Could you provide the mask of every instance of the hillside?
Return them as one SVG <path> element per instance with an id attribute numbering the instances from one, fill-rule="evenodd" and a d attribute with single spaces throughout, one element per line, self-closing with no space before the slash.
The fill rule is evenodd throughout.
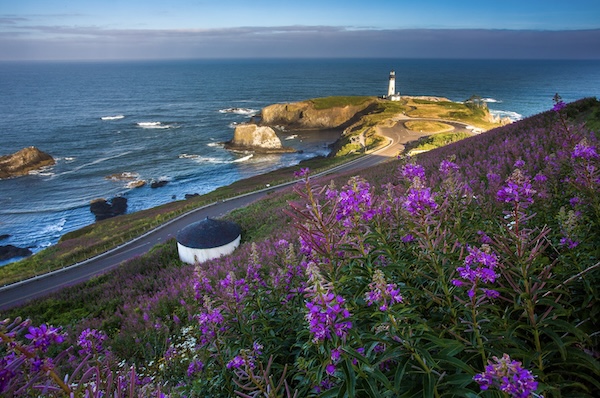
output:
<path id="1" fill-rule="evenodd" d="M 600 275 L 600 136 L 580 123 L 597 126 L 600 102 L 590 98 L 566 106 L 559 101 L 551 111 L 428 152 L 363 171 L 360 176 L 343 175 L 309 180 L 310 170 L 299 171 L 297 187 L 229 215 L 242 225 L 245 242 L 233 255 L 194 267 L 179 262 L 174 242 L 155 248 L 149 255 L 132 260 L 115 271 L 7 314 L 13 318 L 18 314 L 32 318 L 35 326 L 46 323 L 69 331 L 64 343 L 59 330 L 47 327 L 28 329 L 29 324 L 0 324 L 2 341 L 19 341 L 4 359 L 12 373 L 0 387 L 9 392 L 35 377 L 60 389 L 84 388 L 113 392 L 103 381 L 118 376 L 140 396 L 158 396 L 158 391 L 174 396 L 264 396 L 259 392 L 269 390 L 276 396 L 356 396 L 496 396 L 503 387 L 512 396 L 595 396 L 600 389 L 598 302 Z M 60 351 L 73 343 L 75 360 L 50 369 L 37 359 L 64 355 Z M 92 376 L 96 365 L 99 383 L 86 383 Z M 70 386 L 56 382 L 71 374 Z M 135 372 L 117 363 L 135 364 Z"/>
<path id="2" fill-rule="evenodd" d="M 485 103 L 475 104 L 469 102 L 459 103 L 440 97 L 402 97 L 401 101 L 394 102 L 372 97 L 351 97 L 326 97 L 291 103 L 269 105 L 261 111 L 260 123 L 267 126 L 282 128 L 287 131 L 306 130 L 339 129 L 342 133 L 340 138 L 333 146 L 332 156 L 341 156 L 367 149 L 371 149 L 381 144 L 384 140 L 377 132 L 378 127 L 394 125 L 400 113 L 407 119 L 435 119 L 455 121 L 486 130 L 506 124 L 506 120 L 495 119 L 490 113 Z"/>

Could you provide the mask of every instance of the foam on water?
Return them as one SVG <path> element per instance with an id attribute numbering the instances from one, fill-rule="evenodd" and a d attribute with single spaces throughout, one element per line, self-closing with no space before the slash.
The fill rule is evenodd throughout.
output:
<path id="1" fill-rule="evenodd" d="M 249 108 L 245 108 L 231 107 L 233 108 L 228 108 L 219 110 L 220 113 L 230 113 L 249 116 L 254 115 L 258 113 L 258 110 Z"/>
<path id="2" fill-rule="evenodd" d="M 523 115 L 520 114 L 516 112 L 511 111 L 497 110 L 490 110 L 491 115 L 497 116 L 501 118 L 505 118 L 508 117 L 512 122 L 517 121 L 523 119 Z"/>
<path id="3" fill-rule="evenodd" d="M 167 129 L 171 128 L 176 127 L 175 125 L 165 124 L 164 126 L 161 122 L 158 121 L 154 122 L 138 122 L 136 126 L 147 129 Z"/>
<path id="4" fill-rule="evenodd" d="M 101 120 L 109 121 L 110 120 L 117 120 L 122 119 L 126 116 L 122 115 L 117 115 L 113 116 L 107 116 L 101 117 Z"/>

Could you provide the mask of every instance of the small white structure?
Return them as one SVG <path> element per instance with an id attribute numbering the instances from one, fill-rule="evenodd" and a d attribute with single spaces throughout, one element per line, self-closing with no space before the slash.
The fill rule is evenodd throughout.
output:
<path id="1" fill-rule="evenodd" d="M 197 264 L 232 253 L 240 245 L 241 233 L 241 229 L 237 224 L 228 221 L 211 219 L 207 218 L 201 221 L 193 223 L 182 229 L 177 235 L 177 246 L 180 259 L 184 262 L 190 264 Z"/>
<path id="2" fill-rule="evenodd" d="M 392 101 L 400 101 L 401 97 L 399 92 L 397 93 L 396 94 L 396 90 L 395 71 L 391 69 L 389 77 L 388 90 L 387 96 L 385 98 Z"/>

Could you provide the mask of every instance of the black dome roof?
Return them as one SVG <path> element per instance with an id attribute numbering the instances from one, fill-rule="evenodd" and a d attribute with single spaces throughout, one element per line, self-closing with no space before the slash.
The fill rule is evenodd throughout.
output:
<path id="1" fill-rule="evenodd" d="M 182 245 L 189 248 L 206 249 L 223 246 L 232 242 L 241 234 L 241 228 L 235 223 L 228 221 L 211 219 L 207 217 L 206 219 L 191 224 L 182 229 L 177 235 L 177 241 Z"/>

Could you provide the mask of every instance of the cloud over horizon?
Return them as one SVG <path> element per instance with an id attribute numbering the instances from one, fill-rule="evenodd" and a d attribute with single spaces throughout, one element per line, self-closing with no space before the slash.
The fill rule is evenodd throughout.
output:
<path id="1" fill-rule="evenodd" d="M 600 29 L 576 30 L 447 29 L 385 29 L 350 27 L 294 25 L 284 26 L 253 26 L 226 28 L 192 29 L 112 29 L 95 26 L 69 26 L 63 25 L 49 26 L 24 24 L 23 18 L 5 16 L 0 19 L 0 60 L 79 60 L 146 59 L 221 58 L 343 58 L 370 57 L 409 58 L 469 58 L 600 59 Z"/>

